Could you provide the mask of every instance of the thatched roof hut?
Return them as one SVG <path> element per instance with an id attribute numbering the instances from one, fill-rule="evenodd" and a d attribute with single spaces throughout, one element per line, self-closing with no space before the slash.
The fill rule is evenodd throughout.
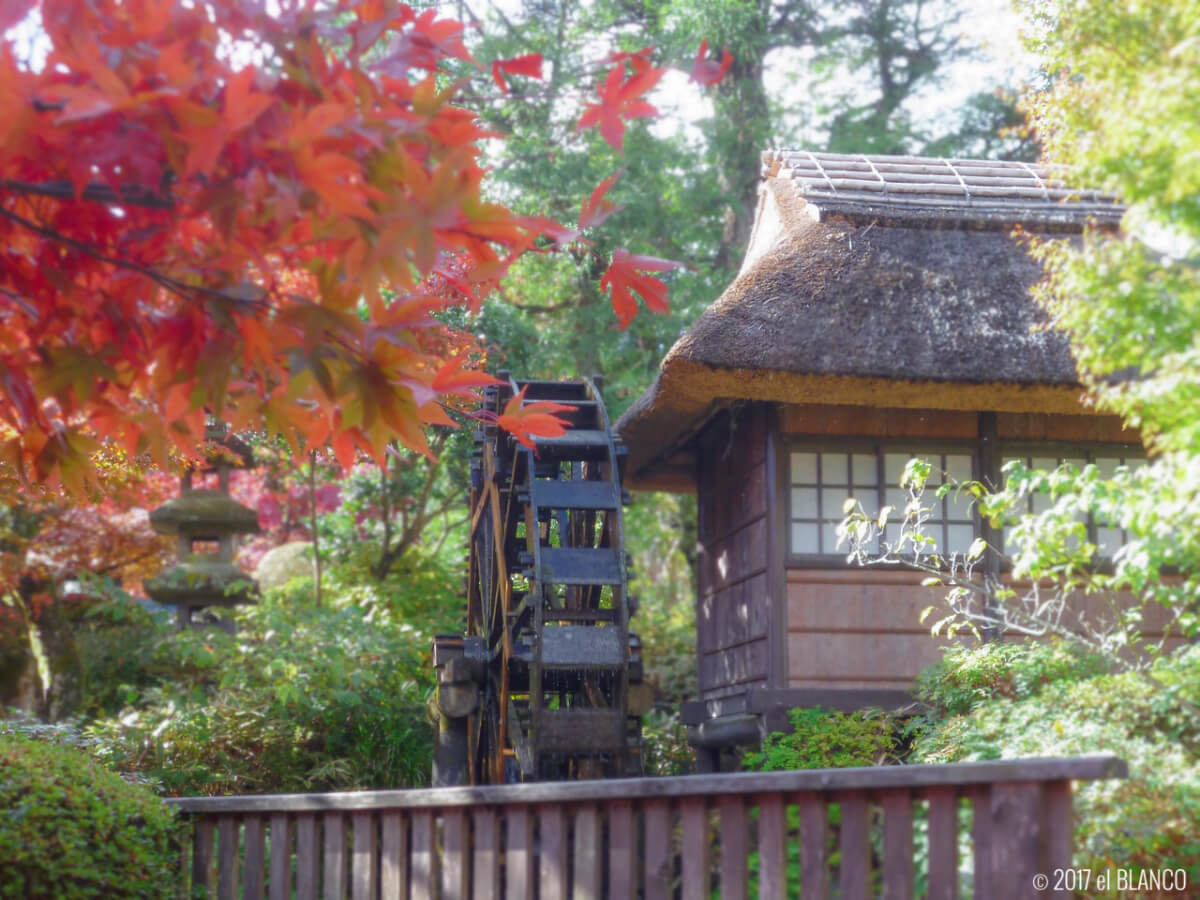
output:
<path id="1" fill-rule="evenodd" d="M 741 273 L 665 356 L 657 379 L 616 425 L 630 450 L 629 478 L 635 487 L 689 488 L 695 463 L 682 446 L 725 400 L 737 400 L 1017 412 L 1078 413 L 1080 388 L 1066 340 L 1051 329 L 1028 291 L 1042 273 L 1015 232 L 1076 235 L 1089 223 L 1115 228 L 1124 209 L 1108 196 L 1067 191 L 1048 169 L 1024 163 L 775 151 L 764 155 L 764 177 L 754 231 Z"/>

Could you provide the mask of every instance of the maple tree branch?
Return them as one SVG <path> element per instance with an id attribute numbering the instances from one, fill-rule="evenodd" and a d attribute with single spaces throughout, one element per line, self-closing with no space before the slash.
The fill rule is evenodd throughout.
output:
<path id="1" fill-rule="evenodd" d="M 54 197 L 60 199 L 82 199 L 110 205 L 132 205 L 160 209 L 174 209 L 175 202 L 173 198 L 159 194 L 141 185 L 130 185 L 121 187 L 119 191 L 100 183 L 88 183 L 77 196 L 74 184 L 66 181 L 54 181 L 35 183 L 12 180 L 4 180 L 2 184 L 3 189 L 17 193 Z"/>
<path id="2" fill-rule="evenodd" d="M 46 238 L 65 244 L 98 261 L 141 274 L 168 291 L 186 299 L 198 294 L 236 304 L 255 304 L 259 301 L 238 296 L 213 288 L 197 285 L 189 285 L 156 271 L 124 259 L 110 256 L 85 243 L 69 237 L 54 229 L 41 225 L 9 209 L 0 208 L 0 215 Z"/>

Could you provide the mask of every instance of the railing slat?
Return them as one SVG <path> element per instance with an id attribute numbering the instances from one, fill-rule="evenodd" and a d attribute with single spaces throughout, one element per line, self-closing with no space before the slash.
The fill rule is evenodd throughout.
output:
<path id="1" fill-rule="evenodd" d="M 194 888 L 199 888 L 206 897 L 211 889 L 211 872 L 215 843 L 215 821 L 206 817 L 195 820 L 194 828 L 192 866 L 192 880 Z"/>
<path id="2" fill-rule="evenodd" d="M 297 900 L 317 900 L 319 857 L 317 849 L 317 822 L 315 814 L 299 814 L 296 820 L 296 857 L 297 863 L 296 886 Z"/>
<path id="3" fill-rule="evenodd" d="M 539 861 L 539 888 L 541 900 L 567 900 L 566 841 L 566 824 L 562 807 L 558 805 L 540 807 L 538 813 L 540 846 Z"/>
<path id="4" fill-rule="evenodd" d="M 787 896 L 786 874 L 786 827 L 783 797 L 777 793 L 757 797 L 759 811 L 758 834 L 759 866 L 759 900 L 773 900 Z"/>
<path id="5" fill-rule="evenodd" d="M 972 838 L 974 846 L 974 900 L 993 900 L 994 896 L 991 865 L 992 849 L 991 787 L 984 785 L 970 792 L 972 799 Z"/>
<path id="6" fill-rule="evenodd" d="M 404 814 L 397 812 L 386 812 L 381 815 L 380 890 L 381 900 L 407 900 L 408 895 L 407 874 L 407 844 Z"/>
<path id="7" fill-rule="evenodd" d="M 609 897 L 613 900 L 627 900 L 634 896 L 633 876 L 634 872 L 634 821 L 631 801 L 622 799 L 608 804 L 609 855 L 608 865 L 609 873 Z"/>
<path id="8" fill-rule="evenodd" d="M 434 828 L 434 814 L 428 810 L 419 810 L 412 817 L 411 882 L 411 889 L 413 900 L 426 900 L 433 897 L 437 884 L 437 864 Z"/>
<path id="9" fill-rule="evenodd" d="M 578 807 L 575 813 L 575 828 L 573 900 L 602 900 L 602 875 L 600 863 L 602 842 L 599 818 L 596 807 L 592 805 Z"/>
<path id="10" fill-rule="evenodd" d="M 860 793 L 838 793 L 837 798 L 841 813 L 841 828 L 840 839 L 841 861 L 839 872 L 840 900 L 869 900 L 870 847 L 866 797 Z"/>
<path id="11" fill-rule="evenodd" d="M 292 854 L 291 837 L 287 814 L 278 813 L 271 816 L 269 829 L 270 839 L 270 866 L 268 892 L 270 900 L 291 900 L 291 868 Z"/>
<path id="12" fill-rule="evenodd" d="M 707 900 L 710 893 L 708 814 L 705 798 L 687 798 L 681 802 L 682 836 L 682 900 Z"/>
<path id="13" fill-rule="evenodd" d="M 883 900 L 912 900 L 914 890 L 913 837 L 912 795 L 907 791 L 889 791 L 883 795 L 882 803 L 884 819 L 883 862 Z"/>
<path id="14" fill-rule="evenodd" d="M 718 804 L 720 827 L 720 883 L 722 900 L 745 900 L 747 888 L 747 847 L 746 832 L 747 826 L 745 805 L 742 797 L 724 796 L 719 799 Z"/>
<path id="15" fill-rule="evenodd" d="M 460 809 L 446 810 L 443 818 L 441 880 L 443 898 L 465 898 L 467 886 L 468 846 L 467 821 L 464 811 Z"/>
<path id="16" fill-rule="evenodd" d="M 1022 783 L 1008 783 L 995 786 L 992 793 L 991 812 L 992 841 L 991 868 L 994 884 L 1004 884 L 1007 898 L 1036 898 L 1041 894 L 1033 886 L 1033 877 L 1042 871 L 1043 845 L 1044 838 L 1042 817 L 1041 785 L 1035 782 Z"/>
<path id="17" fill-rule="evenodd" d="M 235 900 L 237 891 L 237 866 L 239 854 L 238 841 L 239 821 L 233 816 L 221 816 L 218 820 L 218 875 L 217 892 L 218 900 Z"/>
<path id="18" fill-rule="evenodd" d="M 644 900 L 665 900 L 669 897 L 673 872 L 673 856 L 671 848 L 670 808 L 666 800 L 651 800 L 646 803 L 643 810 L 645 831 L 644 850 Z"/>
<path id="19" fill-rule="evenodd" d="M 825 801 L 820 795 L 805 793 L 796 797 L 800 814 L 801 834 L 800 851 L 801 873 L 801 891 L 806 900 L 825 900 L 828 896 L 828 816 Z"/>
<path id="20" fill-rule="evenodd" d="M 345 896 L 346 874 L 345 821 L 342 812 L 327 813 L 323 818 L 324 843 L 323 862 L 324 867 L 323 890 L 323 898 L 337 898 L 341 900 Z"/>
<path id="21" fill-rule="evenodd" d="M 376 851 L 377 847 L 376 818 L 371 811 L 353 813 L 351 817 L 353 836 L 353 844 L 351 870 L 351 895 L 354 900 L 375 900 Z"/>
<path id="22" fill-rule="evenodd" d="M 959 801 L 954 787 L 928 789 L 926 793 L 928 804 L 929 877 L 929 900 L 958 900 L 958 869 L 957 858 Z"/>
<path id="23" fill-rule="evenodd" d="M 514 898 L 522 897 L 531 897 L 533 884 L 531 876 L 533 856 L 532 831 L 528 810 L 525 806 L 507 810 L 505 863 L 506 896 Z"/>
<path id="24" fill-rule="evenodd" d="M 1055 871 L 1069 869 L 1072 864 L 1072 843 L 1074 828 L 1072 809 L 1072 788 L 1070 780 L 1048 782 L 1042 786 L 1043 794 L 1044 820 L 1048 832 L 1044 841 L 1045 853 L 1041 871 L 1052 877 Z M 1064 889 L 1051 893 L 1056 900 L 1069 900 L 1071 892 Z"/>
<path id="25" fill-rule="evenodd" d="M 475 809 L 472 814 L 473 836 L 473 897 L 477 900 L 492 900 L 500 895 L 499 866 L 500 859 L 498 822 L 496 811 L 489 808 Z"/>
<path id="26" fill-rule="evenodd" d="M 264 894 L 266 861 L 264 823 L 260 816 L 248 816 L 244 823 L 244 840 L 245 846 L 243 880 L 243 897 L 247 900 L 262 900 Z"/>

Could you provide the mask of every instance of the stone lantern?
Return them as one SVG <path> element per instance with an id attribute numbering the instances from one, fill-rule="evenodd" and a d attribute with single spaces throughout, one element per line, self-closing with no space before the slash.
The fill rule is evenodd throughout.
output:
<path id="1" fill-rule="evenodd" d="M 247 445 L 221 428 L 209 426 L 207 438 L 215 447 L 202 468 L 190 469 L 182 476 L 181 494 L 150 513 L 150 523 L 157 533 L 178 536 L 179 563 L 173 568 L 145 581 L 145 590 L 153 601 L 177 608 L 176 624 L 180 630 L 212 623 L 194 619 L 195 611 L 208 607 L 224 607 L 257 602 L 258 590 L 256 582 L 233 563 L 234 536 L 258 532 L 257 512 L 229 496 L 229 474 L 233 468 L 251 468 L 254 456 Z M 199 477 L 202 486 L 194 485 Z"/>

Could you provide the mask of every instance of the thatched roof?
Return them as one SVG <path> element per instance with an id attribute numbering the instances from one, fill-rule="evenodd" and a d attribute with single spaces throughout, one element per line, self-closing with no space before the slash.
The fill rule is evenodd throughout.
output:
<path id="1" fill-rule="evenodd" d="M 745 262 L 737 278 L 666 355 L 656 381 L 616 424 L 630 451 L 632 483 L 667 485 L 671 456 L 715 407 L 736 399 L 929 408 L 1078 413 L 1078 379 L 1064 338 L 1050 329 L 1028 291 L 1042 272 L 1013 233 L 1015 225 L 1034 233 L 1079 234 L 1088 221 L 1115 227 L 1123 210 L 1109 197 L 1069 194 L 1044 168 L 1018 163 L 784 152 L 767 154 L 759 208 Z"/>

